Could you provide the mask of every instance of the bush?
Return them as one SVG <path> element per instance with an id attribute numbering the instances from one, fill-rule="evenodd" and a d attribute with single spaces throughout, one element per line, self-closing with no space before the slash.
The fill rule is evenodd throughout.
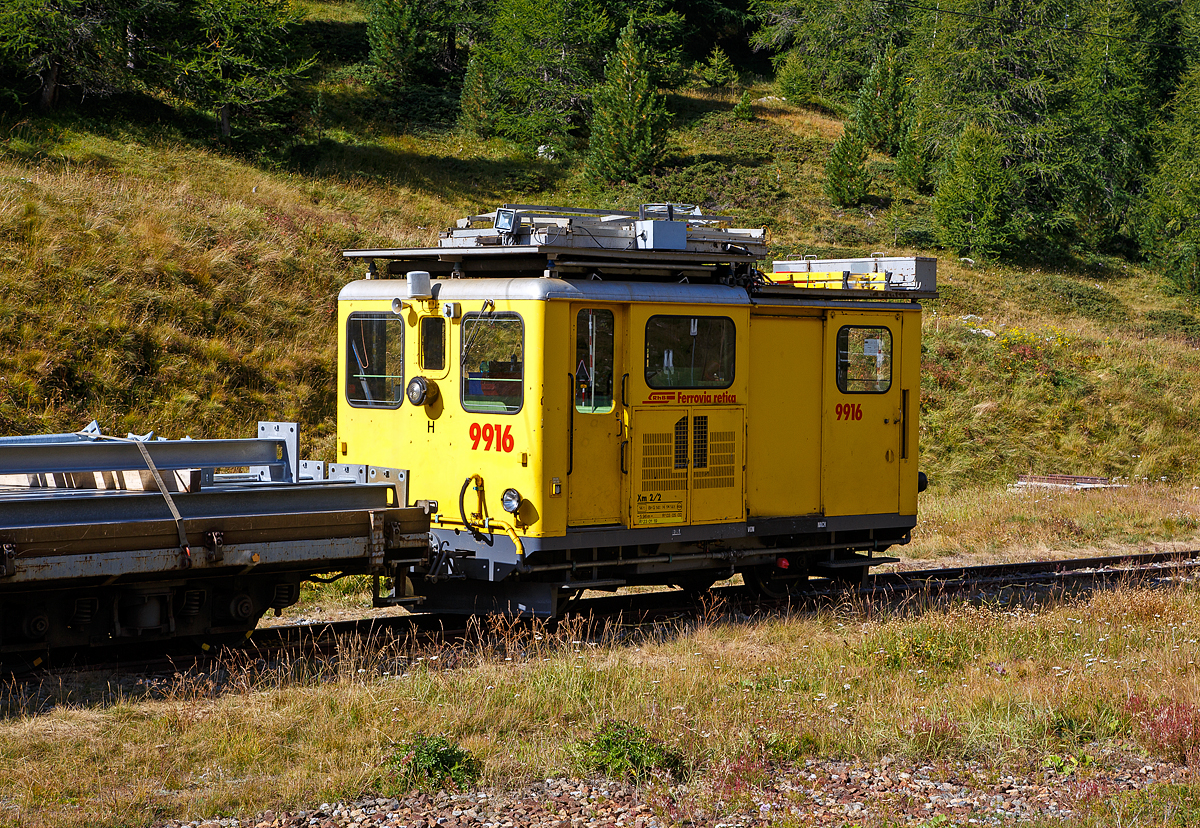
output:
<path id="1" fill-rule="evenodd" d="M 431 791 L 447 787 L 465 789 L 474 784 L 478 777 L 480 769 L 479 762 L 470 752 L 441 736 L 427 736 L 418 733 L 408 742 L 401 745 L 393 755 L 390 764 L 395 774 L 395 780 L 400 791 L 415 788 Z"/>
<path id="2" fill-rule="evenodd" d="M 842 137 L 833 146 L 830 158 L 825 170 L 826 174 L 825 192 L 837 206 L 853 206 L 859 204 L 866 196 L 871 182 L 869 173 L 866 166 L 867 150 L 857 123 L 851 120 L 846 123 Z"/>
<path id="3" fill-rule="evenodd" d="M 858 94 L 854 115 L 864 139 L 869 145 L 894 156 L 899 152 L 904 124 L 904 114 L 906 94 L 902 67 L 895 54 L 893 47 L 889 45 L 884 55 L 875 61 Z"/>
<path id="4" fill-rule="evenodd" d="M 705 62 L 697 69 L 697 73 L 702 83 L 709 88 L 722 88 L 727 87 L 737 80 L 738 75 L 736 69 L 724 51 L 719 46 L 715 46 Z"/>
<path id="5" fill-rule="evenodd" d="M 591 740 L 580 742 L 577 748 L 579 759 L 588 772 L 598 773 L 613 779 L 627 778 L 646 779 L 655 769 L 679 778 L 683 769 L 683 756 L 652 737 L 641 727 L 608 719 L 596 732 Z"/>
<path id="6" fill-rule="evenodd" d="M 1140 744 L 1150 752 L 1175 763 L 1193 763 L 1200 754 L 1200 709 L 1184 702 L 1168 701 L 1152 705 L 1143 698 L 1135 695 L 1129 698 L 1126 711 L 1133 715 L 1135 736 Z"/>
<path id="7" fill-rule="evenodd" d="M 939 240 L 942 244 L 961 253 L 987 258 L 997 256 L 1008 248 L 1013 234 L 1010 218 L 1011 193 L 1013 178 L 1005 165 L 1006 145 L 1001 137 L 991 129 L 970 124 L 963 131 L 938 186 L 933 205 Z"/>

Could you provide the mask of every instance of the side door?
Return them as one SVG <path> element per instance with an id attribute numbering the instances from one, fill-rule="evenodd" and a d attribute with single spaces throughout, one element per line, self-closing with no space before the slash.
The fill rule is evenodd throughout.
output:
<path id="1" fill-rule="evenodd" d="M 822 484 L 825 515 L 896 514 L 899 508 L 900 446 L 902 431 L 901 379 L 900 375 L 901 331 L 900 313 L 829 311 L 825 325 L 824 359 L 826 363 L 822 415 Z"/>
<path id="2" fill-rule="evenodd" d="M 663 307 L 662 312 L 650 311 L 637 320 L 644 331 L 644 367 L 632 385 L 639 397 L 630 419 L 631 463 L 629 469 L 631 526 L 728 522 L 745 519 L 745 433 L 743 403 L 737 397 L 744 392 L 747 362 L 737 351 L 738 324 L 734 318 L 705 309 L 705 314 Z"/>
<path id="3" fill-rule="evenodd" d="M 624 369 L 624 309 L 619 306 L 571 305 L 574 357 L 570 380 L 572 385 L 572 405 L 568 412 L 570 423 L 568 469 L 568 526 L 615 524 L 623 522 L 621 461 L 623 425 L 620 384 Z"/>

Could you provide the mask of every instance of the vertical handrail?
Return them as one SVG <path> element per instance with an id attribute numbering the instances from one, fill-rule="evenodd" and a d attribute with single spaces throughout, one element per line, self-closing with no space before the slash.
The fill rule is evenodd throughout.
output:
<path id="1" fill-rule="evenodd" d="M 572 373 L 568 373 L 569 407 L 568 411 L 569 419 L 568 450 L 568 464 L 567 475 L 571 475 L 573 468 L 573 444 L 575 404 L 574 399 L 575 387 L 574 389 L 575 377 Z"/>

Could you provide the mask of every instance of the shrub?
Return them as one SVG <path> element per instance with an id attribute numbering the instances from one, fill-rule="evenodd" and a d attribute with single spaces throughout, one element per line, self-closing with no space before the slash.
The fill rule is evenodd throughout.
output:
<path id="1" fill-rule="evenodd" d="M 478 778 L 480 767 L 478 760 L 468 751 L 442 736 L 427 736 L 417 733 L 410 741 L 399 746 L 390 762 L 398 789 L 405 790 L 416 788 L 426 790 L 434 790 L 450 786 L 461 790 L 471 786 Z"/>
<path id="2" fill-rule="evenodd" d="M 842 137 L 834 145 L 825 170 L 826 174 L 825 192 L 837 206 L 853 206 L 858 204 L 866 197 L 870 184 L 870 176 L 866 166 L 867 150 L 857 123 L 852 120 L 846 122 Z"/>
<path id="3" fill-rule="evenodd" d="M 1166 701 L 1151 706 L 1144 698 L 1135 695 L 1128 700 L 1127 709 L 1134 717 L 1135 737 L 1144 748 L 1170 761 L 1178 763 L 1193 763 L 1200 754 L 1200 709 L 1184 702 Z"/>
<path id="4" fill-rule="evenodd" d="M 938 186 L 934 199 L 934 211 L 940 243 L 961 253 L 993 258 L 1008 248 L 1013 232 L 1009 219 L 1013 178 L 1005 165 L 1006 145 L 1001 137 L 991 129 L 970 124 L 963 131 Z"/>
<path id="5" fill-rule="evenodd" d="M 578 744 L 578 755 L 586 770 L 616 779 L 621 778 L 646 779 L 655 769 L 679 778 L 683 769 L 683 756 L 649 735 L 645 729 L 637 726 L 608 719 L 595 733 L 591 741 L 583 741 Z"/>

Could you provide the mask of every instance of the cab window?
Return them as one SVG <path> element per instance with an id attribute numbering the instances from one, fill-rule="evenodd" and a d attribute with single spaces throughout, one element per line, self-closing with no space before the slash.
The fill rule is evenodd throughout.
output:
<path id="1" fill-rule="evenodd" d="M 614 336 L 614 316 L 611 311 L 602 309 L 583 309 L 578 312 L 576 323 L 575 410 L 584 413 L 605 413 L 613 410 Z"/>
<path id="2" fill-rule="evenodd" d="M 423 317 L 420 322 L 421 364 L 423 370 L 432 371 L 440 371 L 445 369 L 445 333 L 446 323 L 444 317 Z"/>
<path id="3" fill-rule="evenodd" d="M 403 346 L 404 323 L 402 318 L 392 313 L 353 313 L 348 318 L 346 336 L 346 397 L 351 406 L 395 408 L 400 405 L 404 395 Z"/>
<path id="4" fill-rule="evenodd" d="M 837 360 L 836 373 L 838 389 L 843 393 L 850 394 L 858 393 L 871 394 L 885 393 L 890 389 L 892 372 L 892 335 L 889 328 L 868 326 L 843 326 L 837 333 Z"/>
<path id="5" fill-rule="evenodd" d="M 523 401 L 524 356 L 523 351 L 523 324 L 519 315 L 512 313 L 490 313 L 486 314 L 468 314 L 461 325 L 462 347 L 461 371 L 462 405 L 467 412 L 512 414 L 520 411 Z"/>
<path id="6" fill-rule="evenodd" d="M 734 378 L 736 329 L 733 320 L 727 317 L 709 317 L 654 315 L 648 320 L 646 330 L 645 379 L 650 388 L 726 388 L 732 385 Z"/>

